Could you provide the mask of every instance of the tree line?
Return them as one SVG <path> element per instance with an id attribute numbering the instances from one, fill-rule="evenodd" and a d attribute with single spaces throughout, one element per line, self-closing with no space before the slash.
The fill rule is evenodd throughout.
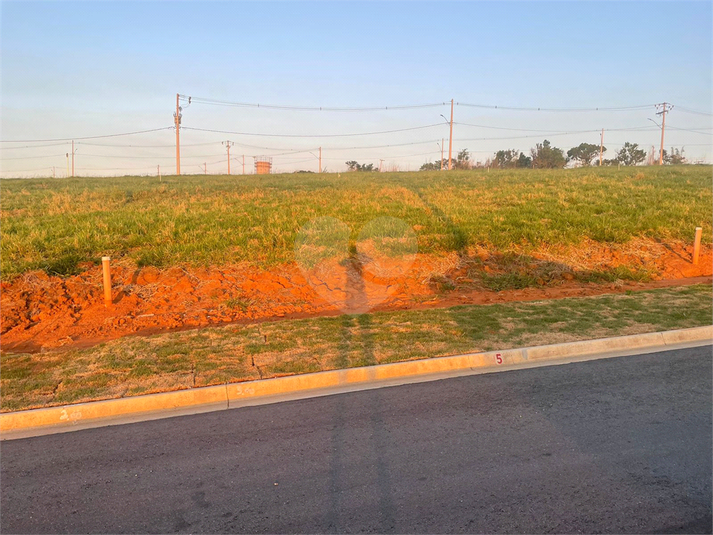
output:
<path id="1" fill-rule="evenodd" d="M 468 169 L 490 167 L 502 169 L 521 168 L 563 168 L 570 163 L 581 168 L 599 164 L 600 146 L 595 144 L 583 143 L 570 149 L 565 153 L 563 149 L 553 146 L 548 139 L 531 149 L 529 156 L 516 149 L 498 150 L 492 158 L 488 158 L 484 163 L 474 163 L 471 159 L 468 149 L 460 150 L 452 161 L 452 169 Z M 638 165 L 647 161 L 647 153 L 635 143 L 626 142 L 620 150 L 616 152 L 614 158 L 602 160 L 602 165 L 609 166 L 629 166 Z M 672 148 L 670 152 L 663 150 L 663 163 L 669 165 L 678 165 L 688 163 L 682 150 Z M 373 164 L 360 164 L 354 160 L 346 162 L 349 171 L 375 171 L 379 169 Z M 420 171 L 448 169 L 448 159 L 422 164 Z M 659 159 L 648 155 L 649 164 L 657 163 Z M 602 152 L 606 151 L 606 147 L 601 147 Z"/>
<path id="2" fill-rule="evenodd" d="M 583 143 L 570 149 L 565 153 L 563 149 L 553 146 L 547 139 L 541 143 L 537 143 L 528 156 L 515 149 L 501 150 L 496 152 L 494 157 L 486 161 L 485 167 L 506 168 L 562 168 L 571 163 L 580 167 L 586 167 L 599 164 L 600 149 L 602 153 L 607 150 L 604 146 L 588 143 Z M 647 153 L 635 143 L 627 142 L 615 154 L 614 158 L 608 159 L 602 159 L 601 164 L 607 166 L 631 166 L 643 163 L 647 160 Z M 688 163 L 682 151 L 672 148 L 670 152 L 663 150 L 663 164 L 676 165 Z M 652 164 L 658 160 L 651 157 L 648 163 Z"/>

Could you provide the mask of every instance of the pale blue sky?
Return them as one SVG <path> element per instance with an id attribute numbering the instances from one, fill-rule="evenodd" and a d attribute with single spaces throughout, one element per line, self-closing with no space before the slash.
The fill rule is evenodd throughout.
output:
<path id="1" fill-rule="evenodd" d="M 684 147 L 689 158 L 711 160 L 711 116 L 684 112 L 680 107 L 711 113 L 712 21 L 711 2 L 505 2 L 409 3 L 67 2 L 2 2 L 2 141 L 81 137 L 171 126 L 176 93 L 229 101 L 316 106 L 379 106 L 450 101 L 520 107 L 618 107 L 670 101 L 676 106 L 667 119 L 667 146 Z M 598 129 L 604 128 L 609 158 L 624 140 L 658 148 L 660 135 L 654 108 L 614 112 L 565 113 L 488 110 L 455 106 L 454 149 L 469 148 L 480 161 L 500 148 L 527 150 L 546 137 L 565 150 L 583 141 L 599 143 Z M 252 156 L 323 146 L 324 164 L 330 170 L 340 170 L 349 159 L 417 169 L 423 162 L 439 158 L 437 140 L 448 137 L 448 126 L 399 133 L 341 138 L 284 138 L 182 131 L 184 172 L 200 172 L 205 161 L 209 172 L 225 172 L 223 139 L 237 143 L 232 154 Z M 275 134 L 340 134 L 398 129 L 439 123 L 449 107 L 363 113 L 291 111 L 209 106 L 195 103 L 185 110 L 183 126 L 241 132 Z M 77 143 L 77 166 L 79 174 L 155 173 L 157 163 L 172 173 L 174 132 L 169 131 Z M 66 145 L 37 142 L 38 147 L 9 149 L 17 144 L 2 143 L 2 176 L 47 174 L 53 165 L 64 174 Z M 316 159 L 308 153 L 274 157 L 276 170 L 317 169 Z M 370 149 L 342 149 L 405 143 L 420 144 Z M 457 122 L 523 130 L 515 131 L 465 126 Z M 481 139 L 527 135 L 536 137 L 515 139 Z M 572 130 L 593 132 L 559 135 Z"/>

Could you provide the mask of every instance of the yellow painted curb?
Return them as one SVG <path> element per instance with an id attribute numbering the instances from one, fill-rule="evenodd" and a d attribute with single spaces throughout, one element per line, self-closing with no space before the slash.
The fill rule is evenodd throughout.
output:
<path id="1" fill-rule="evenodd" d="M 44 428 L 69 426 L 82 422 L 196 407 L 208 407 L 216 409 L 230 408 L 231 403 L 265 397 L 397 379 L 484 368 L 508 367 L 532 361 L 538 362 L 572 357 L 656 347 L 692 342 L 713 340 L 713 325 L 696 328 L 542 346 L 426 359 L 252 381 L 101 401 L 5 413 L 0 413 L 0 431 L 4 432 Z"/>
<path id="2" fill-rule="evenodd" d="M 207 404 L 221 404 L 227 409 L 227 397 L 225 385 L 219 385 L 164 393 L 136 396 L 124 398 L 21 411 L 0 414 L 0 431 L 10 431 L 59 425 L 71 425 L 82 421 L 110 418 L 120 416 L 167 410 L 171 410 Z"/>

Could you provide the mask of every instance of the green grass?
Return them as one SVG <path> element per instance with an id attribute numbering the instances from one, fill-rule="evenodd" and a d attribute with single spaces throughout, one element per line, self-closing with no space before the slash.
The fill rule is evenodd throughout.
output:
<path id="1" fill-rule="evenodd" d="M 294 260 L 294 246 L 300 227 L 323 215 L 345 222 L 351 249 L 368 222 L 380 216 L 401 219 L 416 230 L 419 252 L 438 253 L 480 245 L 504 251 L 513 246 L 524 248 L 547 244 L 575 244 L 585 237 L 602 242 L 625 242 L 636 235 L 661 240 L 691 240 L 693 227 L 702 225 L 704 242 L 711 242 L 711 205 L 713 201 L 710 166 L 678 166 L 674 167 L 598 168 L 562 170 L 526 170 L 389 173 L 303 174 L 229 177 L 225 176 L 164 177 L 162 182 L 150 177 L 1 180 L 0 202 L 3 238 L 0 253 L 0 269 L 4 280 L 29 270 L 40 269 L 62 275 L 74 274 L 82 261 L 99 262 L 102 255 L 128 258 L 140 265 L 163 267 L 180 263 L 204 265 L 244 262 L 266 267 Z M 413 251 L 411 240 L 397 224 L 386 224 L 367 229 L 362 237 L 377 239 L 376 248 L 394 254 Z M 322 243 L 308 232 L 302 235 L 310 247 L 304 253 L 320 258 Z M 343 228 L 336 226 L 330 229 L 339 240 L 345 239 Z"/>
<path id="2" fill-rule="evenodd" d="M 711 285 L 696 285 L 615 295 L 481 306 L 461 306 L 444 309 L 390 312 L 283 321 L 250 325 L 234 325 L 150 336 L 118 339 L 87 349 L 60 350 L 35 354 L 0 354 L 1 409 L 5 411 L 124 396 L 325 370 L 360 366 L 478 351 L 509 348 L 710 325 L 713 312 Z"/>

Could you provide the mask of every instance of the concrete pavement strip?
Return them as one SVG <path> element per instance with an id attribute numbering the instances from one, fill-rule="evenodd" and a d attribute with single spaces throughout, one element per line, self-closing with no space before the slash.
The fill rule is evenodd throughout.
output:
<path id="1" fill-rule="evenodd" d="M 429 381 L 458 376 L 568 363 L 580 361 L 662 351 L 670 349 L 710 344 L 713 339 L 713 325 L 695 328 L 548 345 L 425 359 L 251 381 L 115 399 L 4 413 L 0 413 L 0 439 L 4 440 L 111 425 L 262 404 L 419 382 Z"/>

